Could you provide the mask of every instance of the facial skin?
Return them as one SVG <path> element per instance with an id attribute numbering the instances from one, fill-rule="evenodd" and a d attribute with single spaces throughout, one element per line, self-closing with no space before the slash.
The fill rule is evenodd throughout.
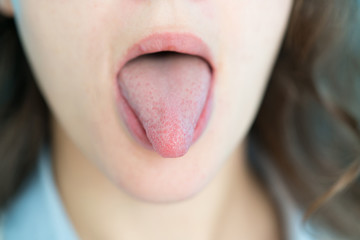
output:
<path id="1" fill-rule="evenodd" d="M 244 139 L 255 117 L 285 30 L 291 7 L 291 0 L 272 0 L 268 1 L 252 0 L 154 1 L 142 0 L 79 0 L 75 1 L 45 0 L 14 0 L 11 5 L 5 0 L 0 0 L 9 13 L 12 5 L 20 34 L 39 86 L 53 114 L 54 121 L 83 156 L 106 176 L 115 186 L 136 198 L 153 202 L 172 202 L 186 199 L 200 192 L 219 171 L 221 167 Z M 204 133 L 183 157 L 171 159 L 163 158 L 156 153 L 142 147 L 128 133 L 123 122 L 118 113 L 115 98 L 114 79 L 119 69 L 119 63 L 128 48 L 144 36 L 159 31 L 183 31 L 195 34 L 208 44 L 213 53 L 218 73 L 214 90 L 214 108 L 208 125 Z"/>

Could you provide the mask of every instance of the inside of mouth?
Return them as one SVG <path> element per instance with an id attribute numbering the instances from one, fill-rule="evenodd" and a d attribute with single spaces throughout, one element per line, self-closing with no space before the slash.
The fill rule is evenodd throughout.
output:
<path id="1" fill-rule="evenodd" d="M 146 55 L 150 56 L 148 55 L 155 57 L 164 57 L 174 54 L 181 54 L 181 53 L 173 51 L 160 51 L 158 52 L 150 53 L 142 55 L 143 56 L 148 56 Z"/>
<path id="2" fill-rule="evenodd" d="M 161 51 L 150 53 L 144 54 L 139 56 L 135 58 L 130 61 L 129 62 L 133 61 L 139 58 L 146 57 L 151 57 L 156 59 L 157 58 L 162 58 L 179 55 L 190 56 L 194 56 L 188 54 L 175 51 L 167 50 L 169 51 Z M 206 60 L 199 56 L 196 56 L 201 59 L 206 63 L 209 70 L 212 75 L 213 71 L 213 70 L 210 64 Z"/>

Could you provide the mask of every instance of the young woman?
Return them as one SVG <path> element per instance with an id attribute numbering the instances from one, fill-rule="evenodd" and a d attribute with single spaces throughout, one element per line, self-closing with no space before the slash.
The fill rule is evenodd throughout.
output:
<path id="1" fill-rule="evenodd" d="M 360 239 L 360 191 L 358 178 L 360 157 L 360 98 L 359 1 L 328 0 L 324 1 L 278 0 L 259 1 L 247 0 L 156 1 L 144 0 L 79 0 L 75 1 L 45 0 L 0 0 L 0 186 L 1 225 L 0 238 L 6 239 L 194 239 L 198 240 L 223 239 L 277 240 L 282 239 Z"/>

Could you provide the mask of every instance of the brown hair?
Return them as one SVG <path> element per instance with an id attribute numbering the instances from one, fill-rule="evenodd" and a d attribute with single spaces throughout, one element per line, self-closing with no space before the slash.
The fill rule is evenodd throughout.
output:
<path id="1" fill-rule="evenodd" d="M 360 219 L 360 192 L 359 183 L 356 179 L 359 173 L 360 151 L 360 64 L 359 0 L 321 0 L 313 1 L 295 0 L 289 26 L 258 115 L 249 133 L 250 144 L 257 151 L 264 152 L 276 167 L 277 172 L 300 207 L 309 210 L 305 217 L 309 218 L 322 228 L 330 230 L 342 237 L 360 237 L 360 229 L 357 224 Z M 48 120 L 49 111 L 36 85 L 23 51 L 12 19 L 0 17 L 0 207 L 4 207 L 11 199 L 35 164 L 38 152 L 42 143 L 49 139 Z"/>
<path id="2" fill-rule="evenodd" d="M 35 165 L 39 149 L 44 140 L 48 131 L 48 110 L 42 97 L 36 85 L 28 63 L 20 43 L 15 27 L 13 19 L 7 18 L 0 15 L 0 208 L 5 206 L 18 189 L 25 178 Z"/>
<path id="3" fill-rule="evenodd" d="M 360 14 L 360 2 L 356 0 L 325 0 L 309 1 L 299 0 L 294 2 L 292 17 L 289 26 L 258 115 L 250 131 L 251 144 L 256 151 L 264 152 L 274 166 L 277 173 L 300 208 L 305 211 L 304 219 L 336 236 L 351 239 L 360 239 L 360 183 L 358 178 L 360 170 Z M 338 239 L 333 236 L 319 239 Z"/>

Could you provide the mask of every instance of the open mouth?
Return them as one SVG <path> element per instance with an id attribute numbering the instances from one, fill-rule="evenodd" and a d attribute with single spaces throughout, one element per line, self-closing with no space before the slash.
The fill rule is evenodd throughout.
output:
<path id="1" fill-rule="evenodd" d="M 124 63 L 119 72 L 117 79 L 120 112 L 132 136 L 142 145 L 147 148 L 155 151 L 163 157 L 179 157 L 184 155 L 195 141 L 200 137 L 206 126 L 212 109 L 212 94 L 213 70 L 211 64 L 200 55 L 196 55 L 164 49 L 164 51 L 152 51 L 149 53 L 139 54 Z"/>

